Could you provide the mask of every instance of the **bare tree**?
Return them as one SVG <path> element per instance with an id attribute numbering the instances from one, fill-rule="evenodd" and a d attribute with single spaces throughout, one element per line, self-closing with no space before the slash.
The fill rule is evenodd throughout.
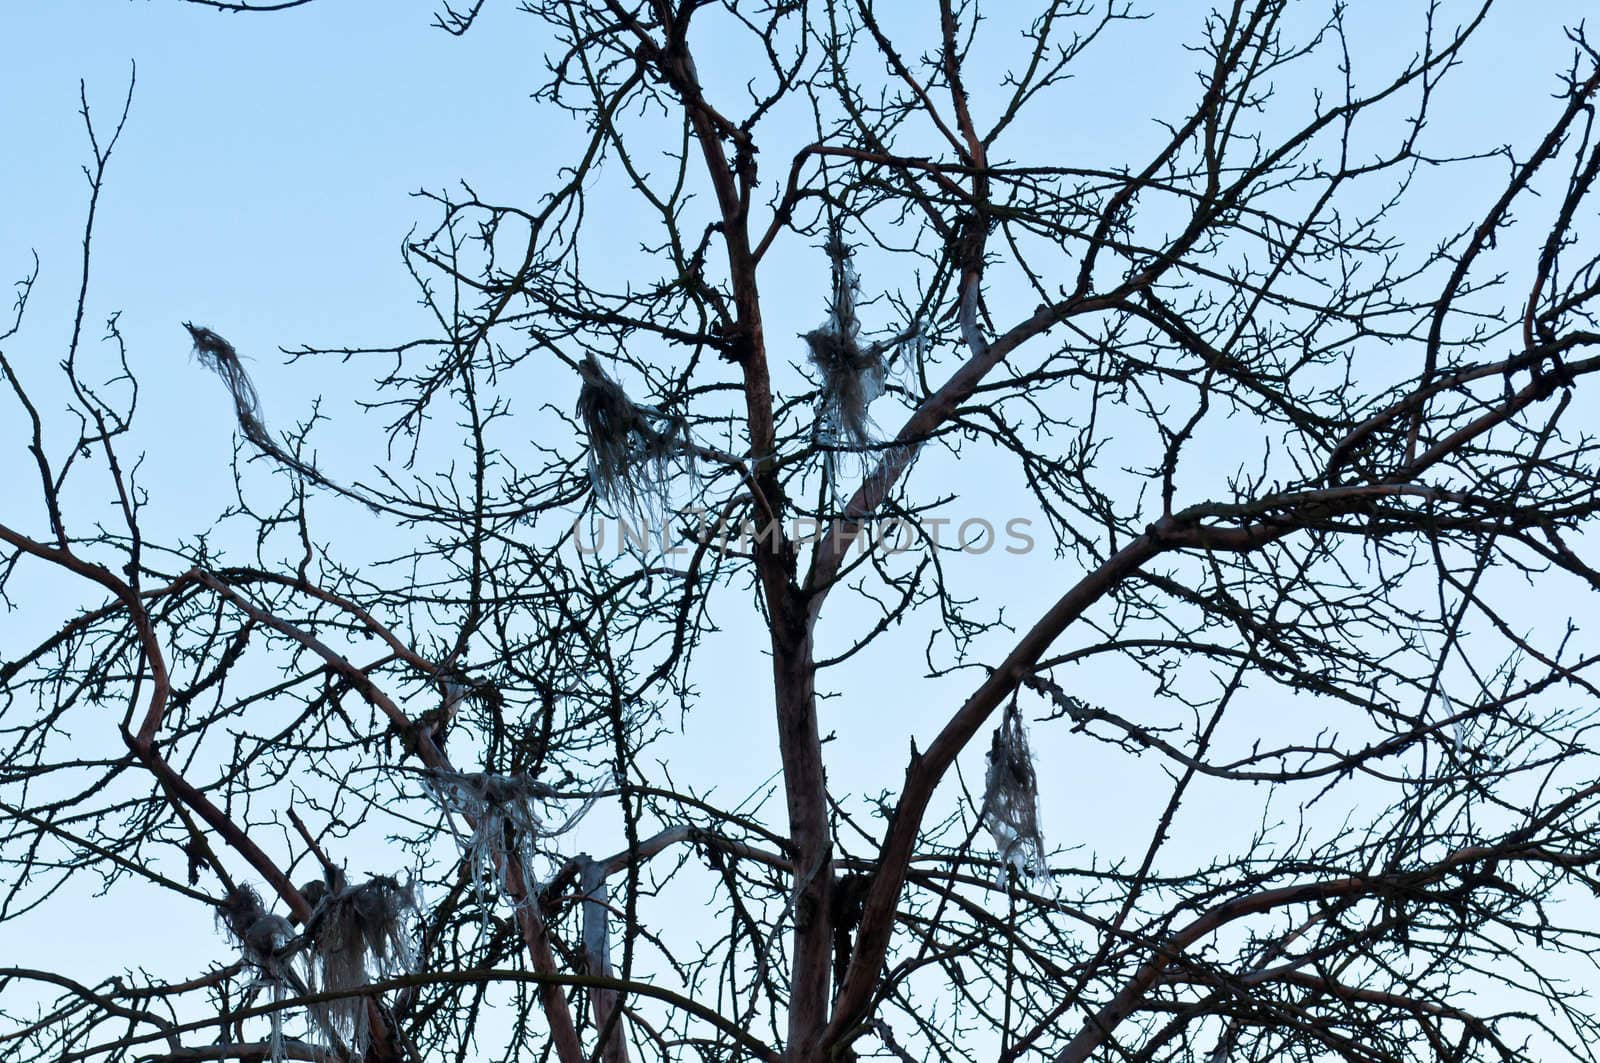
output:
<path id="1" fill-rule="evenodd" d="M 4 1059 L 769 1060 L 1592 1059 L 1596 822 L 1595 643 L 1575 604 L 1600 585 L 1586 533 L 1600 509 L 1588 378 L 1599 369 L 1595 106 L 1600 56 L 1577 28 L 1554 92 L 1513 146 L 1436 144 L 1428 120 L 1466 77 L 1490 4 L 1415 4 L 1415 50 L 1358 78 L 1346 8 L 1240 0 L 1201 19 L 1178 4 L 1150 22 L 1123 0 L 893 6 L 868 0 L 526 0 L 527 25 L 548 59 L 538 112 L 584 138 L 541 197 L 515 205 L 435 193 L 436 221 L 405 252 L 437 331 L 380 347 L 292 352 L 309 379 L 328 356 L 379 365 L 372 401 L 404 463 L 369 477 L 312 455 L 316 426 L 274 424 L 219 321 L 174 336 L 220 378 L 239 421 L 238 504 L 215 526 L 158 538 L 127 440 L 140 395 L 111 320 L 111 360 L 84 340 L 95 210 L 121 126 L 89 115 L 91 195 L 76 318 L 62 363 L 71 420 L 36 400 L 49 359 L 25 348 L 26 279 L 0 362 L 27 448 L 13 452 L 0 588 L 24 617 L 80 607 L 0 663 L 3 920 L 50 920 L 67 881 L 87 875 L 115 902 L 140 882 L 216 912 L 224 943 L 185 981 L 129 970 L 91 986 L 48 970 L 0 969 Z M 1171 19 L 1187 32 L 1197 88 L 1145 154 L 1117 162 L 1072 141 L 1073 115 L 1113 104 L 1120 86 L 1068 80 L 1139 64 L 1143 39 Z M 655 752 L 678 737 L 770 765 L 780 783 L 741 800 L 682 782 Z M 699 724 L 727 669 L 744 669 L 743 712 L 775 721 L 773 752 Z M 902 743 L 868 758 L 825 735 L 818 700 L 833 694 Z M 1002 615 L 973 555 L 1009 546 L 1011 579 L 1049 598 L 1037 616 Z M 1051 778 L 1088 770 L 1124 780 L 1098 807 L 1040 805 Z M 1120 847 L 1084 843 L 1121 803 L 1156 809 Z M 598 518 L 621 516 L 653 533 L 620 552 L 590 543 Z M 601 855 L 562 855 L 585 812 L 612 837 Z M 864 667 L 893 678 L 894 703 L 851 697 Z M 385 528 L 399 554 L 368 557 L 347 522 Z M 626 248 L 600 220 L 625 210 L 649 222 Z M 482 1 L 440 11 L 444 30 L 469 33 Z M 768 660 L 736 656 L 754 629 Z"/>

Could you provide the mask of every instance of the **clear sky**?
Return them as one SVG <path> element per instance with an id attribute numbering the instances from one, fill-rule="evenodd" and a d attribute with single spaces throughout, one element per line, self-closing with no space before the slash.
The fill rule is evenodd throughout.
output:
<path id="1" fill-rule="evenodd" d="M 153 514 L 172 534 L 199 531 L 231 500 L 232 415 L 214 378 L 191 362 L 183 320 L 214 326 L 247 354 L 270 421 L 285 426 L 308 416 L 317 397 L 332 420 L 318 432 L 319 463 L 336 477 L 353 478 L 384 459 L 380 419 L 355 410 L 371 367 L 330 361 L 287 363 L 279 348 L 393 343 L 427 327 L 398 253 L 409 228 L 432 220 L 432 207 L 411 194 L 465 180 L 490 200 L 533 203 L 575 132 L 529 98 L 543 74 L 534 20 L 492 0 L 478 28 L 460 40 L 430 27 L 433 2 L 326 0 L 276 15 L 226 15 L 169 0 L 13 0 L 0 10 L 0 280 L 26 276 L 37 251 L 40 275 L 25 329 L 6 351 L 47 394 L 70 327 L 87 190 L 79 169 L 89 155 L 77 97 L 81 78 L 99 127 L 109 130 L 136 68 L 132 113 L 109 170 L 94 251 L 89 338 L 117 311 L 135 371 L 147 384 L 134 448 L 145 453 L 144 479 L 163 501 Z M 1549 112 L 1554 80 L 1568 53 L 1560 28 L 1585 14 L 1581 0 L 1512 0 L 1469 52 L 1470 73 L 1453 81 L 1434 132 L 1444 144 L 1523 142 Z M 1120 33 L 1151 45 L 1118 45 L 1090 58 L 1085 84 L 1120 84 L 1117 101 L 1083 97 L 1080 111 L 1016 131 L 1019 144 L 1129 158 L 1161 131 L 1129 113 L 1172 116 L 1190 101 L 1193 61 L 1166 34 L 1191 37 L 1205 7 L 1180 0 L 1148 4 L 1165 17 Z M 1147 833 L 1150 811 L 1129 795 L 1124 776 L 1065 734 L 1039 739 L 1047 841 L 1111 848 Z M 897 784 L 909 725 L 926 733 L 947 715 L 969 680 L 944 684 L 951 701 L 906 708 L 915 720 L 847 711 L 854 706 L 899 706 L 900 688 L 869 661 L 833 680 L 850 696 L 823 709 L 824 726 L 853 739 L 830 748 L 830 769 L 867 792 Z M 184 966 L 223 949 L 202 912 L 176 938 L 164 923 L 130 923 L 121 910 L 89 909 L 81 926 L 38 936 L 0 925 L 0 953 L 45 957 L 90 976 L 136 959 L 100 950 L 111 928 Z M 974 561 L 961 577 L 1022 625 L 1075 574 L 1070 565 L 996 555 Z M 749 719 L 749 683 L 766 686 L 764 659 L 741 649 L 730 635 L 702 686 L 709 721 L 724 720 L 742 753 L 770 735 L 766 712 Z M 1355 61 L 1380 68 L 1413 49 L 1417 4 L 1357 0 L 1350 5 L 1364 48 Z M 689 771 L 741 794 L 777 766 L 721 748 L 667 743 Z M 0 471 L 0 520 L 38 529 L 37 501 Z M 814 303 L 782 309 L 772 334 L 800 332 L 821 315 Z M 1478 208 L 1454 209 L 1476 191 L 1470 184 L 1443 184 L 1432 193 L 1453 218 Z M 782 262 L 767 288 L 814 289 L 815 276 Z M 565 371 L 548 379 L 550 401 L 568 409 L 576 387 Z M 7 406 L 0 414 L 0 444 L 15 455 L 19 430 Z M 576 844 L 604 851 L 620 847 L 600 823 Z M 14 622 L 0 616 L 0 658 L 21 641 Z M 917 663 L 927 626 L 895 637 Z M 351 536 L 380 535 L 361 512 L 347 514 Z M 973 750 L 966 781 L 981 788 L 981 748 Z M 1108 673 L 1091 690 L 1109 695 L 1123 679 Z M 1235 821 L 1247 831 L 1260 817 L 1248 808 Z M 636 239 L 619 213 L 616 239 Z"/>

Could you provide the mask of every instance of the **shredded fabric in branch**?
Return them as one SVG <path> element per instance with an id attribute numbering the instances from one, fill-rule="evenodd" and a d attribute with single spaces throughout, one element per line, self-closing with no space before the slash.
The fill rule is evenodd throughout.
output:
<path id="1" fill-rule="evenodd" d="M 589 475 L 596 495 L 603 503 L 632 510 L 646 518 L 662 516 L 670 503 L 671 481 L 676 473 L 694 474 L 694 447 L 683 418 L 634 403 L 619 384 L 609 377 L 590 353 L 578 364 L 582 384 L 575 409 L 589 441 Z"/>
<path id="2" fill-rule="evenodd" d="M 327 479 L 313 466 L 302 461 L 290 454 L 272 438 L 265 425 L 259 395 L 247 373 L 235 348 L 227 340 L 211 329 L 185 322 L 184 326 L 192 338 L 195 356 L 221 379 L 232 397 L 236 418 L 241 432 L 248 440 L 277 461 L 316 483 L 345 495 L 360 498 L 357 494 Z"/>
<path id="3" fill-rule="evenodd" d="M 1046 873 L 1045 851 L 1038 820 L 1037 776 L 1019 708 L 1013 699 L 993 735 L 988 757 L 985 792 L 982 811 L 983 824 L 994 839 L 1001 866 L 996 884 L 1004 884 L 1007 870 L 1013 870 L 1020 878 Z"/>
<path id="4" fill-rule="evenodd" d="M 513 860 L 519 863 L 531 892 L 533 860 L 541 851 L 542 843 L 572 830 L 598 799 L 598 791 L 583 795 L 581 806 L 561 824 L 547 827 L 534 802 L 563 796 L 549 786 L 523 774 L 466 773 L 431 771 L 426 773 L 429 793 L 447 814 L 454 813 L 466 821 L 471 830 L 466 836 L 455 832 L 472 872 L 476 897 L 486 922 L 494 899 L 485 893 L 486 883 L 496 883 L 503 892 L 510 890 L 504 875 Z"/>
<path id="5" fill-rule="evenodd" d="M 857 304 L 860 286 L 851 253 L 840 232 L 835 230 L 825 248 L 831 262 L 832 290 L 826 322 L 805 334 L 811 360 L 821 377 L 820 441 L 828 446 L 858 450 L 871 444 L 873 426 L 868 413 L 869 404 L 885 392 L 887 368 L 880 345 L 861 345 Z"/>
<path id="6" fill-rule="evenodd" d="M 274 1005 L 280 1004 L 296 979 L 287 962 L 296 941 L 295 929 L 284 917 L 266 910 L 258 894 L 247 885 L 240 885 L 231 890 L 218 908 L 217 920 L 239 944 L 246 964 L 257 974 L 253 989 L 264 987 L 269 991 Z M 270 1032 L 269 1051 L 272 1062 L 277 1063 L 285 1058 L 281 1008 L 274 1006 L 270 1013 Z"/>
<path id="7" fill-rule="evenodd" d="M 317 898 L 305 930 L 311 990 L 315 992 L 332 992 L 344 994 L 319 1006 L 319 1018 L 333 1049 L 342 1041 L 360 1058 L 364 1056 L 370 1037 L 367 1001 L 361 990 L 373 981 L 409 973 L 416 962 L 408 926 L 417 908 L 413 885 L 386 875 L 375 876 L 360 885 L 350 886 L 343 872 L 333 869 L 322 889 L 308 891 Z"/>

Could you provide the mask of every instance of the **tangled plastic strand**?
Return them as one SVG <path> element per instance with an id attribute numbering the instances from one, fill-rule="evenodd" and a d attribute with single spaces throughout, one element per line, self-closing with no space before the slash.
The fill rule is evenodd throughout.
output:
<path id="1" fill-rule="evenodd" d="M 448 814 L 459 815 L 472 829 L 464 837 L 451 819 L 450 824 L 472 873 L 475 893 L 486 928 L 494 899 L 485 892 L 488 883 L 495 883 L 503 895 L 511 891 L 505 874 L 513 860 L 519 862 L 525 882 L 532 884 L 534 859 L 542 850 L 542 844 L 573 829 L 599 797 L 598 789 L 584 796 L 580 807 L 561 824 L 547 827 L 534 802 L 563 797 L 551 787 L 523 774 L 461 773 L 435 770 L 427 772 L 427 786 L 436 803 Z"/>
<path id="2" fill-rule="evenodd" d="M 277 453 L 277 446 L 265 427 L 259 396 L 233 345 L 211 329 L 184 322 L 193 341 L 195 356 L 221 379 L 233 400 L 236 417 L 242 432 L 249 440 L 264 450 Z"/>
<path id="3" fill-rule="evenodd" d="M 285 1059 L 281 1003 L 295 979 L 287 961 L 297 935 L 287 919 L 265 909 L 258 894 L 250 886 L 240 885 L 231 890 L 217 910 L 217 921 L 239 943 L 245 964 L 256 973 L 250 991 L 264 987 L 270 992 L 273 1005 L 270 1014 L 270 1037 L 268 1049 L 272 1063 L 280 1063 Z"/>
<path id="4" fill-rule="evenodd" d="M 311 991 L 341 994 L 317 1007 L 317 1016 L 331 1050 L 339 1051 L 342 1044 L 362 1059 L 370 1041 L 367 1001 L 361 990 L 373 981 L 410 973 L 416 963 L 409 928 L 418 907 L 412 882 L 378 875 L 352 887 L 343 872 L 334 868 L 323 883 L 312 883 L 301 891 L 316 902 L 305 927 Z"/>
<path id="5" fill-rule="evenodd" d="M 619 384 L 609 377 L 590 353 L 578 364 L 582 384 L 575 409 L 588 439 L 589 475 L 596 497 L 603 503 L 639 516 L 649 528 L 656 526 L 669 508 L 673 477 L 680 473 L 695 475 L 694 447 L 683 418 L 634 403 Z"/>
<path id="6" fill-rule="evenodd" d="M 232 398 L 235 414 L 241 433 L 252 443 L 276 461 L 292 469 L 309 480 L 344 495 L 357 498 L 370 506 L 370 501 L 326 478 L 312 465 L 302 461 L 290 454 L 272 438 L 265 424 L 259 394 L 245 369 L 241 358 L 231 343 L 211 329 L 185 322 L 184 326 L 191 336 L 195 357 L 221 379 Z"/>
<path id="7" fill-rule="evenodd" d="M 982 815 L 984 825 L 994 840 L 1001 865 L 997 875 L 997 885 L 1005 885 L 1008 869 L 1020 878 L 1047 873 L 1047 867 L 1038 814 L 1037 779 L 1025 729 L 1017 704 L 1014 700 L 1007 708 L 1001 723 L 994 732 L 989 752 Z"/>
<path id="8" fill-rule="evenodd" d="M 819 440 L 826 446 L 857 451 L 873 442 L 873 426 L 868 411 L 870 404 L 885 392 L 887 369 L 881 345 L 862 346 L 857 308 L 860 286 L 849 246 L 844 241 L 841 233 L 835 229 L 825 248 L 831 262 L 832 286 L 827 318 L 822 325 L 805 334 L 811 361 L 821 377 L 821 408 L 819 412 Z"/>

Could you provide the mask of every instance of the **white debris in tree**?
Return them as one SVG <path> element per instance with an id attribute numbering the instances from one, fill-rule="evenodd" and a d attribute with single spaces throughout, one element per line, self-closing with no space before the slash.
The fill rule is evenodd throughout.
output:
<path id="1" fill-rule="evenodd" d="M 185 322 L 184 326 L 192 339 L 195 356 L 221 379 L 232 398 L 236 420 L 243 435 L 269 456 L 313 482 L 348 496 L 360 497 L 325 477 L 312 465 L 302 461 L 289 453 L 273 439 L 265 424 L 259 395 L 245 369 L 241 358 L 231 343 L 211 329 Z"/>
<path id="2" fill-rule="evenodd" d="M 693 477 L 695 450 L 683 418 L 633 402 L 620 385 L 609 377 L 591 354 L 578 364 L 582 382 L 576 409 L 589 443 L 589 475 L 596 497 L 603 503 L 630 511 L 648 520 L 661 518 L 669 506 L 672 480 L 679 472 Z"/>
<path id="3" fill-rule="evenodd" d="M 895 359 L 898 363 L 895 372 L 898 377 L 914 379 L 916 370 L 920 367 L 933 344 L 933 334 L 929 323 L 921 317 L 912 322 L 911 327 L 899 339 L 897 352 Z"/>
<path id="4" fill-rule="evenodd" d="M 293 927 L 283 916 L 266 910 L 258 894 L 246 884 L 232 889 L 218 908 L 217 920 L 240 945 L 243 959 L 256 978 L 250 989 L 266 988 L 271 995 L 269 1055 L 273 1063 L 280 1063 L 285 1057 L 280 1004 L 286 995 L 294 978 L 288 961 L 297 937 Z"/>
<path id="5" fill-rule="evenodd" d="M 361 990 L 374 981 L 409 973 L 416 963 L 409 928 L 418 907 L 412 883 L 381 874 L 352 887 L 342 871 L 331 870 L 322 889 L 310 891 L 317 899 L 305 926 L 311 991 L 343 994 L 319 1006 L 318 1016 L 332 1050 L 344 1043 L 358 1058 L 363 1057 L 370 1040 L 367 999 Z"/>
<path id="6" fill-rule="evenodd" d="M 829 258 L 832 284 L 827 317 L 819 327 L 804 334 L 811 364 L 818 377 L 820 396 L 815 438 L 824 450 L 825 470 L 829 480 L 857 473 L 856 462 L 849 457 L 871 451 L 878 453 L 883 464 L 903 466 L 911 455 L 896 445 L 885 445 L 870 415 L 870 405 L 887 392 L 891 376 L 900 375 L 913 380 L 934 338 L 929 322 L 916 316 L 900 334 L 879 341 L 863 342 L 860 315 L 860 280 L 854 265 L 853 253 L 836 227 L 824 248 Z"/>
<path id="7" fill-rule="evenodd" d="M 429 792 L 445 812 L 460 815 L 472 830 L 463 836 L 452 819 L 450 823 L 472 872 L 476 898 L 486 922 L 494 899 L 485 894 L 485 884 L 496 883 L 503 894 L 510 890 L 506 876 L 514 861 L 522 870 L 525 888 L 532 894 L 533 862 L 544 842 L 568 832 L 577 825 L 600 795 L 595 791 L 584 796 L 578 809 L 559 824 L 548 825 L 537 809 L 535 802 L 563 797 L 555 789 L 524 774 L 464 773 L 434 770 L 426 773 Z"/>
<path id="8" fill-rule="evenodd" d="M 885 392 L 887 369 L 882 346 L 861 344 L 860 324 L 857 312 L 860 284 L 851 253 L 840 232 L 834 231 L 825 248 L 831 263 L 832 289 L 825 323 L 805 334 L 811 361 L 821 377 L 821 407 L 819 417 L 819 440 L 826 446 L 857 450 L 872 444 L 873 427 L 867 407 Z"/>
<path id="9" fill-rule="evenodd" d="M 446 715 L 453 715 L 460 703 L 472 693 L 474 688 L 470 682 L 452 677 L 445 677 L 442 681 L 444 698 L 442 709 Z"/>
<path id="10" fill-rule="evenodd" d="M 996 882 L 1004 884 L 1007 869 L 1014 870 L 1018 877 L 1046 874 L 1047 868 L 1038 814 L 1037 777 L 1019 708 L 1014 700 L 1006 709 L 1002 721 L 994 732 L 989 753 L 982 813 L 983 824 L 994 839 L 1001 868 Z"/>

